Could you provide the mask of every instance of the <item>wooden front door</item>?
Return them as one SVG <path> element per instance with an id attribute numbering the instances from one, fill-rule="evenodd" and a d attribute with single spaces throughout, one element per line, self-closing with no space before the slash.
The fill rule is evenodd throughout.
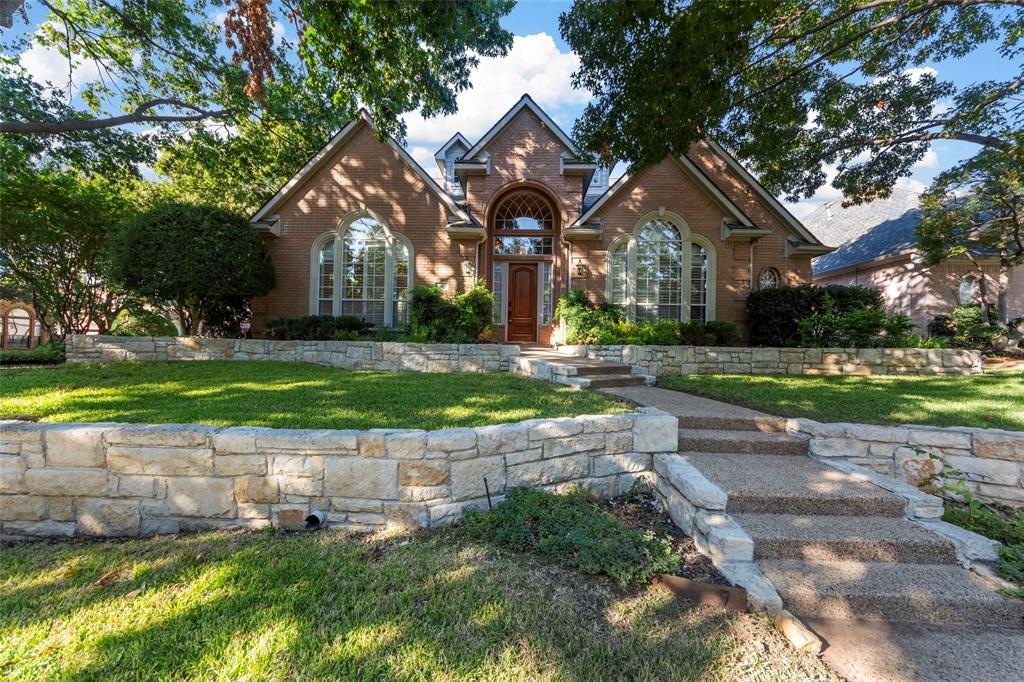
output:
<path id="1" fill-rule="evenodd" d="M 509 293 L 507 339 L 511 342 L 537 342 L 537 335 L 538 267 L 536 263 L 527 264 L 509 263 Z"/>

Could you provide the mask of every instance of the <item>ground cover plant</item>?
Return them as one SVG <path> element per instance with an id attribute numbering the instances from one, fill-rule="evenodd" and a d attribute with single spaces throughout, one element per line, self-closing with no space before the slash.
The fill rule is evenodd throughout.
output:
<path id="1" fill-rule="evenodd" d="M 39 345 L 29 351 L 0 351 L 0 365 L 55 365 L 65 362 L 65 344 L 55 341 Z"/>
<path id="2" fill-rule="evenodd" d="M 510 491 L 505 501 L 489 512 L 469 512 L 464 521 L 465 530 L 469 537 L 519 551 L 528 551 L 584 573 L 607 575 L 622 585 L 647 583 L 655 573 L 675 574 L 681 566 L 681 558 L 668 537 L 656 536 L 652 531 L 631 527 L 601 507 L 598 500 L 583 488 L 574 488 L 563 494 L 555 494 L 536 489 L 518 488 Z"/>
<path id="3" fill-rule="evenodd" d="M 219 532 L 121 541 L 40 543 L 0 548 L 0 676 L 7 680 L 123 680 L 127 679 L 256 680 L 542 680 L 831 680 L 836 679 L 815 656 L 795 652 L 763 617 L 689 605 L 651 585 L 622 589 L 606 579 L 596 579 L 520 554 L 464 539 L 458 531 L 402 537 L 349 537 L 330 531 L 299 535 L 269 532 Z"/>
<path id="4" fill-rule="evenodd" d="M 944 520 L 1003 543 L 997 568 L 1002 577 L 1018 585 L 1013 593 L 1019 597 L 1024 598 L 1024 510 L 983 503 L 961 487 L 958 491 L 959 500 L 945 499 Z"/>
<path id="5" fill-rule="evenodd" d="M 1010 370 L 971 376 L 787 376 L 701 375 L 658 378 L 659 386 L 742 405 L 780 416 L 809 418 L 826 422 L 856 422 L 878 424 L 908 423 L 941 426 L 961 426 L 1024 431 L 1024 374 Z"/>
<path id="6" fill-rule="evenodd" d="M 61 422 L 105 421 L 263 426 L 281 428 L 415 428 L 432 429 L 475 426 L 539 418 L 629 411 L 627 405 L 598 393 L 566 389 L 506 373 L 447 374 L 443 373 L 359 372 L 295 363 L 211 361 L 207 362 L 161 362 L 64 365 L 60 368 L 5 370 L 0 398 L 0 418 L 27 418 Z"/>

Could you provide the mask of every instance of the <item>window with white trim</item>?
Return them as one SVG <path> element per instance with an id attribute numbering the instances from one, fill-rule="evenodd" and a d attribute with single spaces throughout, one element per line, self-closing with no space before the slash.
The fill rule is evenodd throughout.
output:
<path id="1" fill-rule="evenodd" d="M 413 284 L 413 257 L 411 244 L 404 236 L 389 233 L 385 224 L 363 213 L 353 220 L 343 220 L 337 231 L 323 236 L 315 243 L 311 257 L 311 314 L 358 317 L 378 326 L 388 327 L 407 322 L 409 293 Z"/>
<path id="2" fill-rule="evenodd" d="M 980 285 L 978 279 L 974 276 L 968 276 L 961 279 L 958 289 L 958 297 L 960 305 L 969 306 L 978 304 L 980 297 Z"/>
<path id="3" fill-rule="evenodd" d="M 541 282 L 541 324 L 551 324 L 553 313 L 553 296 L 552 273 L 552 264 L 548 262 L 540 262 Z"/>
<path id="4" fill-rule="evenodd" d="M 778 271 L 770 267 L 764 269 L 761 273 L 758 282 L 759 289 L 771 289 L 780 287 L 781 278 Z"/>
<path id="5" fill-rule="evenodd" d="M 492 277 L 492 291 L 494 298 L 494 308 L 492 312 L 493 323 L 499 325 L 504 323 L 504 317 L 505 305 L 504 301 L 506 272 L 506 263 L 502 262 L 496 262 L 493 264 Z"/>
<path id="6" fill-rule="evenodd" d="M 606 297 L 609 302 L 623 306 L 630 319 L 647 321 L 660 320 L 679 321 L 693 319 L 706 321 L 715 319 L 715 249 L 710 241 L 698 235 L 692 235 L 681 217 L 663 211 L 640 220 L 633 234 L 618 238 L 607 250 L 607 280 Z"/>

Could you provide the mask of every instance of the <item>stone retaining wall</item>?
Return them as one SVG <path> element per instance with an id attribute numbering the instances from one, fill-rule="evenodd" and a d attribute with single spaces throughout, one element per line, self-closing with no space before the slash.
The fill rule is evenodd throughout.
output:
<path id="1" fill-rule="evenodd" d="M 822 423 L 807 419 L 789 419 L 787 427 L 790 432 L 810 436 L 810 453 L 815 457 L 842 460 L 862 466 L 904 482 L 915 485 L 945 472 L 946 478 L 962 479 L 981 500 L 1024 507 L 1024 433 L 989 429 L 959 428 L 943 428 L 924 426 L 885 426 L 838 423 Z M 958 476 L 950 476 L 950 468 L 963 472 Z"/>
<path id="2" fill-rule="evenodd" d="M 352 370 L 452 372 L 508 371 L 510 359 L 519 355 L 519 347 L 515 345 L 483 344 L 431 344 L 354 341 L 292 341 L 221 339 L 194 337 L 129 337 L 73 335 L 67 345 L 67 360 L 73 362 L 105 362 L 131 360 L 263 360 L 311 363 Z"/>
<path id="3" fill-rule="evenodd" d="M 639 478 L 652 478 L 652 457 L 677 450 L 678 420 L 650 407 L 633 413 L 524 421 L 516 424 L 426 432 L 418 430 L 283 430 L 247 427 L 222 428 L 198 425 L 75 424 L 0 422 L 0 539 L 33 536 L 130 536 L 213 528 L 272 526 L 298 528 L 309 511 L 324 511 L 328 527 L 363 530 L 397 527 L 428 528 L 450 524 L 468 508 L 487 507 L 487 484 L 493 502 L 501 500 L 509 486 L 556 488 L 578 483 L 605 497 L 623 493 Z"/>
<path id="4" fill-rule="evenodd" d="M 830 348 L 778 348 L 614 345 L 605 346 L 578 345 L 559 347 L 560 351 L 566 354 L 625 363 L 633 366 L 636 373 L 651 376 L 673 376 L 694 374 L 872 375 L 891 374 L 931 375 L 940 374 L 977 374 L 982 372 L 981 352 L 973 350 L 950 349 Z"/>

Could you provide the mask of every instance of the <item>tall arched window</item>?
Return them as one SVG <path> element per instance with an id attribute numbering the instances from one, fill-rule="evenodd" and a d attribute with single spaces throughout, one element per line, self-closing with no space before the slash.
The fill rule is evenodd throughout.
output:
<path id="1" fill-rule="evenodd" d="M 383 222 L 365 213 L 344 218 L 337 231 L 322 236 L 314 245 L 311 264 L 311 314 L 359 317 L 377 326 L 392 326 L 406 322 L 407 316 L 407 302 L 413 279 L 412 246 L 404 236 L 390 233 Z"/>
<path id="2" fill-rule="evenodd" d="M 553 255 L 553 237 L 555 226 L 555 213 L 550 203 L 536 191 L 514 191 L 503 198 L 494 213 L 494 254 L 498 256 L 528 256 Z"/>
<path id="3" fill-rule="evenodd" d="M 640 220 L 633 234 L 621 237 L 610 245 L 607 254 L 607 299 L 614 304 L 625 306 L 629 318 L 640 320 L 715 320 L 715 252 L 711 241 L 697 235 L 691 235 L 685 222 L 677 215 L 661 211 Z"/>

